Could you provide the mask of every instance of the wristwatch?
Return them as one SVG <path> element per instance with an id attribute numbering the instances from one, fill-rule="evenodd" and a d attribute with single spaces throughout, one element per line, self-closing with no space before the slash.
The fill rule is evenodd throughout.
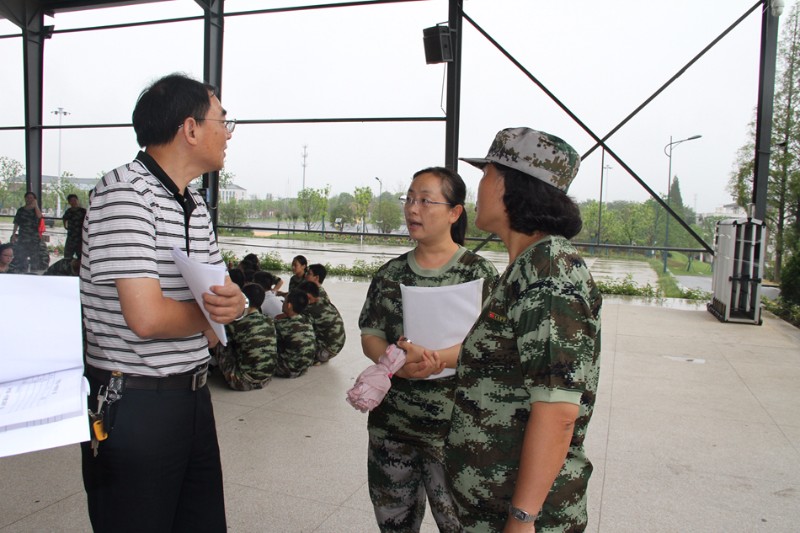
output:
<path id="1" fill-rule="evenodd" d="M 238 318 L 234 319 L 234 322 L 242 319 L 246 316 L 248 308 L 250 307 L 249 299 L 245 294 L 244 296 L 244 308 L 241 315 Z"/>
<path id="2" fill-rule="evenodd" d="M 525 523 L 531 523 L 538 519 L 541 514 L 541 510 L 535 514 L 531 514 L 519 508 L 514 506 L 513 504 L 509 504 L 509 515 L 516 520 Z"/>

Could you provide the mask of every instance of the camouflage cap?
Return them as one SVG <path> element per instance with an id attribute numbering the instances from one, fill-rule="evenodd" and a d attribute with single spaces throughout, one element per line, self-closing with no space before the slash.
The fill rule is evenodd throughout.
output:
<path id="1" fill-rule="evenodd" d="M 520 171 L 566 192 L 577 173 L 580 165 L 580 157 L 572 147 L 559 137 L 543 132 L 524 127 L 502 129 L 496 136 L 485 158 L 459 158 L 481 169 L 488 163 L 497 163 Z"/>

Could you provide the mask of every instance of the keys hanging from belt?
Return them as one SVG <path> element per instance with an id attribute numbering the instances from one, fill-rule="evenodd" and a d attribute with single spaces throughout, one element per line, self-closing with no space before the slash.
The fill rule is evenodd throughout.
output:
<path id="1" fill-rule="evenodd" d="M 109 406 L 121 398 L 124 387 L 124 375 L 118 371 L 112 371 L 108 385 L 101 385 L 98 392 L 97 401 L 98 402 L 96 411 L 89 410 L 92 430 L 92 436 L 91 445 L 94 455 L 97 456 L 98 452 L 99 443 L 107 439 L 109 429 L 106 424 L 106 415 Z"/>

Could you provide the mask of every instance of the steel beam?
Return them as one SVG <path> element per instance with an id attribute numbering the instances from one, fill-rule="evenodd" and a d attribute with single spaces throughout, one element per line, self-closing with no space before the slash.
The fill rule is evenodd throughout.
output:
<path id="1" fill-rule="evenodd" d="M 218 96 L 222 101 L 222 70 L 224 26 L 224 0 L 195 0 L 204 9 L 204 81 L 216 87 Z M 218 223 L 219 171 L 203 174 L 203 186 L 206 192 L 206 200 L 215 230 Z"/>
<path id="2" fill-rule="evenodd" d="M 759 220 L 765 220 L 767 207 L 767 190 L 769 174 L 769 166 L 772 124 L 773 120 L 773 105 L 777 51 L 778 25 L 778 17 L 772 14 L 771 0 L 764 0 L 762 14 L 761 43 L 758 98 L 756 122 L 755 156 L 754 167 L 753 202 L 755 209 L 753 216 Z"/>
<path id="3" fill-rule="evenodd" d="M 460 117 L 461 77 L 462 55 L 463 0 L 449 0 L 449 25 L 453 57 L 453 61 L 447 64 L 447 98 L 445 136 L 445 166 L 455 171 L 458 169 L 458 160 Z"/>

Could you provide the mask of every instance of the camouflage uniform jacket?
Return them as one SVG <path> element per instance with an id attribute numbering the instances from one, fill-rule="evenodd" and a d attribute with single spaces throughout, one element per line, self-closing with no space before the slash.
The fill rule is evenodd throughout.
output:
<path id="1" fill-rule="evenodd" d="M 72 266 L 73 259 L 67 258 L 63 258 L 52 265 L 45 271 L 43 275 L 62 276 L 78 276 L 80 273 L 75 271 Z"/>
<path id="2" fill-rule="evenodd" d="M 70 207 L 63 213 L 62 220 L 67 229 L 67 233 L 65 243 L 65 257 L 71 258 L 73 253 L 79 253 L 81 248 L 82 230 L 83 222 L 86 215 L 86 209 L 82 207 L 78 207 L 74 208 Z"/>
<path id="3" fill-rule="evenodd" d="M 344 346 L 346 339 L 344 324 L 342 317 L 338 310 L 329 300 L 325 301 L 321 299 L 313 304 L 309 304 L 304 313 L 309 319 L 314 329 L 316 341 L 317 349 L 325 349 L 332 355 L 338 354 Z"/>
<path id="4" fill-rule="evenodd" d="M 584 453 L 583 442 L 595 401 L 599 369 L 601 296 L 585 263 L 567 240 L 561 237 L 548 237 L 530 246 L 507 269 L 501 277 L 462 346 L 456 375 L 457 383 L 451 429 L 445 446 L 446 464 L 460 520 L 467 531 L 502 531 L 515 486 L 525 429 L 533 402 L 567 402 L 579 405 L 579 413 L 565 462 L 550 491 L 536 525 L 536 531 L 582 531 L 587 521 L 585 491 L 592 467 Z"/>
<path id="5" fill-rule="evenodd" d="M 277 346 L 276 331 L 273 319 L 258 312 L 251 312 L 240 320 L 229 324 L 225 326 L 228 343 L 223 349 L 225 356 L 232 358 L 231 372 L 235 374 L 241 379 L 256 384 L 261 384 L 269 381 L 273 374 L 276 365 L 277 353 Z"/>
<path id="6" fill-rule="evenodd" d="M 277 336 L 277 362 L 274 376 L 296 378 L 305 372 L 315 361 L 317 351 L 313 326 L 306 316 L 299 314 L 292 317 L 283 318 L 274 322 Z"/>
<path id="7" fill-rule="evenodd" d="M 362 335 L 374 335 L 385 339 L 392 345 L 403 335 L 403 320 L 402 299 L 400 286 L 436 287 L 458 284 L 484 278 L 483 293 L 485 298 L 498 273 L 492 263 L 478 255 L 460 247 L 448 263 L 439 269 L 423 269 L 416 263 L 413 250 L 391 260 L 381 267 L 371 282 L 359 320 Z M 454 376 L 433 380 L 409 380 L 397 377 L 392 378 L 392 386 L 381 404 L 369 413 L 368 428 L 371 436 L 380 439 L 390 436 L 392 439 L 429 445 L 441 449 L 450 424 L 455 380 Z"/>
<path id="8" fill-rule="evenodd" d="M 297 286 L 305 280 L 304 276 L 299 276 L 292 275 L 290 278 L 289 283 L 289 287 L 287 292 L 291 292 L 293 289 L 297 288 Z"/>
<path id="9" fill-rule="evenodd" d="M 319 294 L 318 298 L 320 302 L 329 303 L 330 303 L 330 298 L 326 290 L 320 285 L 318 286 L 319 290 Z"/>
<path id="10" fill-rule="evenodd" d="M 24 207 L 19 207 L 12 222 L 18 226 L 18 243 L 30 243 L 34 242 L 38 244 L 40 237 L 38 232 L 39 224 L 39 220 L 34 209 L 28 209 Z M 15 255 L 18 255 L 15 251 Z"/>

